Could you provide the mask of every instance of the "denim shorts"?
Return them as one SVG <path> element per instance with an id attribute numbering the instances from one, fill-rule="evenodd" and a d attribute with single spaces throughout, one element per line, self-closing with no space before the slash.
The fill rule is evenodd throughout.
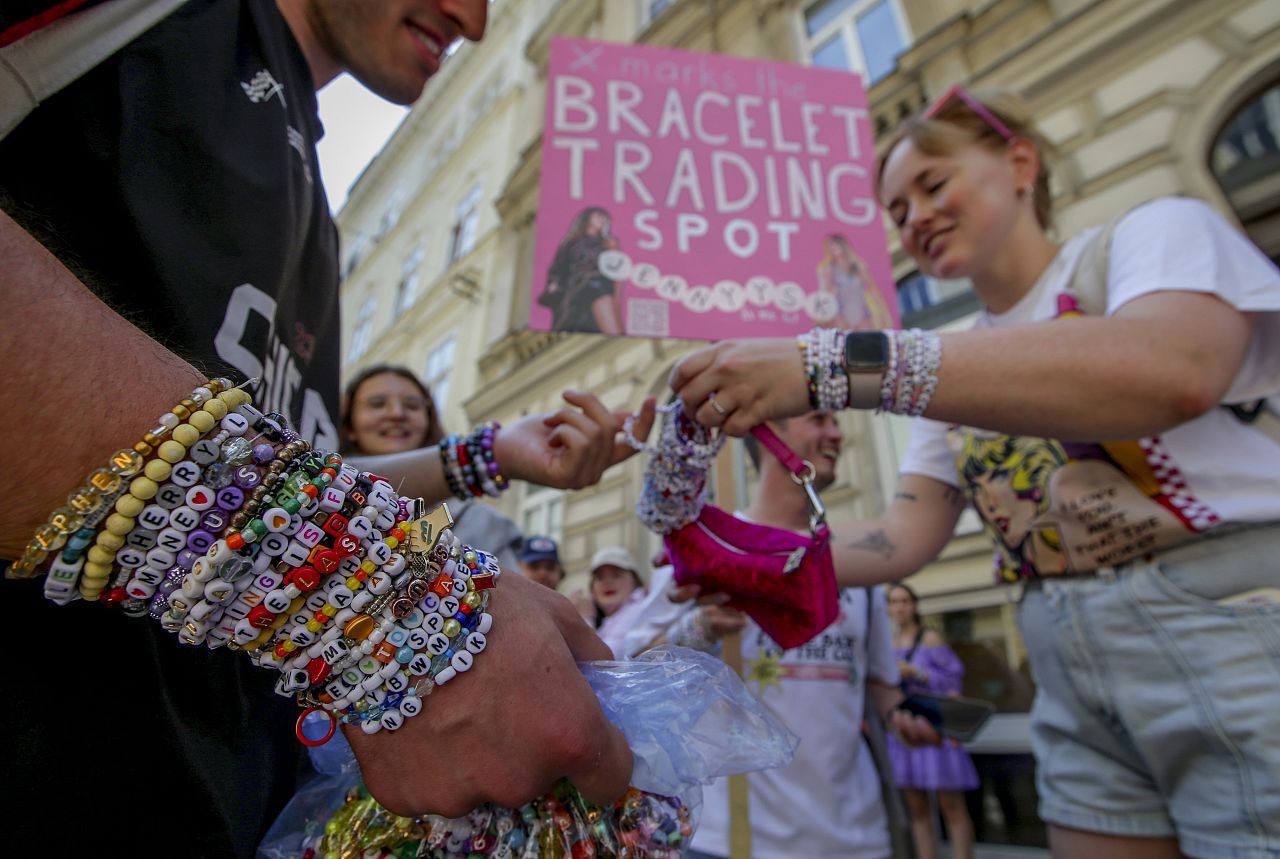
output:
<path id="1" fill-rule="evenodd" d="M 1203 539 L 1163 553 L 1151 562 L 1131 563 L 1117 572 L 1088 578 L 1043 579 L 1028 587 L 1018 613 L 1038 689 L 1030 725 L 1042 819 L 1064 827 L 1121 836 L 1174 837 L 1186 855 L 1200 859 L 1273 859 L 1280 856 L 1280 604 L 1263 594 L 1253 601 L 1230 599 L 1260 588 L 1280 588 L 1280 526 L 1268 525 Z"/>

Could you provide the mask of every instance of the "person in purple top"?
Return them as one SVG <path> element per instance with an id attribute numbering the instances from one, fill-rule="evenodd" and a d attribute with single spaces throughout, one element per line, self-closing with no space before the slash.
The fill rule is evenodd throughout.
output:
<path id="1" fill-rule="evenodd" d="M 957 744 L 946 742 L 939 746 L 908 747 L 889 735 L 888 748 L 896 782 L 903 792 L 912 820 L 913 834 L 920 859 L 936 859 L 937 848 L 927 791 L 936 791 L 939 805 L 945 819 L 953 859 L 969 859 L 973 856 L 974 830 L 962 792 L 977 787 L 979 782 L 975 768 L 967 753 Z M 892 586 L 887 595 L 888 610 L 895 627 L 893 643 L 904 693 L 925 692 L 937 695 L 959 696 L 965 667 L 936 632 L 922 627 L 917 609 L 918 599 L 911 587 L 900 583 Z"/>

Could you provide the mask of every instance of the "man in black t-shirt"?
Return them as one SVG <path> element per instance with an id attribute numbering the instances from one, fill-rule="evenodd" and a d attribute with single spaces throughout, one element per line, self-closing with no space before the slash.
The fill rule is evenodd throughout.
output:
<path id="1" fill-rule="evenodd" d="M 256 401 L 288 414 L 319 447 L 334 447 L 338 374 L 337 239 L 318 171 L 315 90 L 346 69 L 379 94 L 404 104 L 416 99 L 454 38 L 480 39 L 486 24 L 487 0 L 192 0 L 42 105 L 0 143 L 0 289 L 8 321 L 0 345 L 0 441 L 8 456 L 0 475 L 0 558 L 15 558 L 51 510 L 115 449 L 129 445 L 209 373 L 262 378 Z M 304 763 L 292 730 L 297 708 L 272 693 L 272 673 L 253 668 L 241 653 L 182 646 L 155 623 L 81 602 L 55 608 L 30 581 L 4 581 L 0 612 L 10 643 L 3 724 L 6 806 L 18 812 L 6 827 L 5 844 L 14 853 L 42 849 L 88 855 L 248 856 L 295 787 Z M 622 792 L 630 775 L 630 751 L 602 714 L 573 660 L 610 657 L 566 600 L 517 576 L 507 576 L 492 603 L 495 625 L 489 648 L 469 676 L 430 697 L 425 712 L 394 733 L 349 735 L 371 788 L 394 812 L 459 814 L 485 799 L 516 805 L 566 774 L 602 802 Z M 590 395 L 569 393 L 565 410 L 520 421 L 498 434 L 498 456 L 509 476 L 565 487 L 591 484 L 627 450 L 613 442 L 619 420 Z M 402 492 L 435 501 L 448 495 L 437 455 L 428 449 L 368 461 L 363 466 L 403 482 Z"/>

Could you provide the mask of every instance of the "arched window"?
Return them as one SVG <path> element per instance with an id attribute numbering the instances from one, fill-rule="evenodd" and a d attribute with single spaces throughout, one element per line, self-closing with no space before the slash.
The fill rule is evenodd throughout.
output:
<path id="1" fill-rule="evenodd" d="M 1242 105 L 1226 122 L 1214 140 L 1210 156 L 1210 167 L 1236 214 L 1255 243 L 1273 260 L 1280 261 L 1280 80 L 1276 80 Z"/>

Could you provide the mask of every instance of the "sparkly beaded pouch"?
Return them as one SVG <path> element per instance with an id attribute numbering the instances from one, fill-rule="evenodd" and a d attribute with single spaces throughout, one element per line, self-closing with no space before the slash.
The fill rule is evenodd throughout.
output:
<path id="1" fill-rule="evenodd" d="M 699 584 L 703 591 L 729 594 L 728 606 L 744 611 L 778 644 L 787 649 L 806 643 L 835 621 L 838 610 L 838 595 L 824 507 L 812 486 L 813 466 L 803 461 L 764 424 L 752 429 L 752 434 L 791 471 L 793 480 L 804 489 L 811 510 L 808 535 L 751 522 L 705 503 L 705 475 L 724 438 L 704 442 L 707 431 L 673 408 L 658 448 L 652 452 L 637 513 L 647 526 L 663 535 L 677 584 Z"/>

